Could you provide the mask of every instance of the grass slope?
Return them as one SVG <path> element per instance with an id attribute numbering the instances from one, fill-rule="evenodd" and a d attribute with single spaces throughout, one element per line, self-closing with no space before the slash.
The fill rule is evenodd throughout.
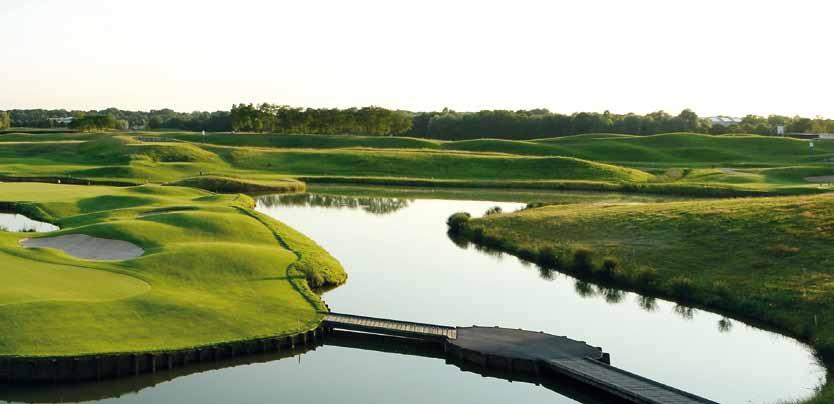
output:
<path id="1" fill-rule="evenodd" d="M 288 334 L 317 325 L 322 302 L 310 290 L 304 277 L 318 277 L 325 283 L 344 282 L 344 271 L 338 262 L 309 239 L 269 217 L 254 218 L 252 198 L 241 195 L 217 195 L 191 188 L 151 186 L 122 188 L 22 183 L 1 183 L 0 198 L 63 227 L 60 231 L 44 234 L 0 233 L 0 326 L 4 331 L 0 339 L 0 356 L 61 356 L 93 353 L 149 351 L 182 348 L 263 336 Z M 145 256 L 121 262 L 103 262 L 80 260 L 54 249 L 23 249 L 19 244 L 20 238 L 47 236 L 61 234 L 85 234 L 134 242 L 146 250 Z M 328 262 L 319 274 L 318 262 Z M 293 240 L 282 244 L 278 236 Z M 318 274 L 312 276 L 298 268 Z"/>
<path id="2" fill-rule="evenodd" d="M 196 186 L 233 192 L 286 187 L 293 177 L 312 180 L 377 184 L 412 185 L 614 190 L 695 195 L 805 194 L 821 192 L 823 186 L 807 178 L 826 178 L 833 175 L 834 142 L 818 142 L 813 150 L 806 141 L 787 138 L 755 136 L 715 136 L 681 133 L 646 136 L 597 134 L 525 141 L 486 139 L 449 142 L 409 138 L 354 136 L 226 134 L 155 133 L 153 137 L 146 134 L 58 134 L 38 135 L 16 134 L 0 135 L 0 177 L 16 177 L 108 183 L 165 183 L 186 180 Z M 227 179 L 193 180 L 201 176 L 222 177 Z"/>
<path id="3" fill-rule="evenodd" d="M 816 196 L 675 202 L 632 205 L 564 205 L 530 209 L 515 213 L 495 215 L 469 221 L 460 232 L 466 238 L 585 278 L 709 307 L 768 324 L 813 345 L 828 368 L 834 367 L 834 288 L 834 260 L 829 252 L 834 240 L 834 195 Z M 813 402 L 831 402 L 834 398 L 834 387 L 830 382 Z M 613 257 L 606 269 L 603 257 Z"/>

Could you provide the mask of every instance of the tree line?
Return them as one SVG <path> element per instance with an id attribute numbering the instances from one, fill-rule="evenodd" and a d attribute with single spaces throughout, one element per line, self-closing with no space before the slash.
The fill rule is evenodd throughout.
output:
<path id="1" fill-rule="evenodd" d="M 53 110 L 37 109 L 21 109 L 9 110 L 11 127 L 32 128 L 54 128 L 69 127 L 69 124 L 55 119 L 72 117 L 73 121 L 82 120 L 86 117 L 108 116 L 113 118 L 117 123 L 113 129 L 119 129 L 127 123 L 126 127 L 132 129 L 167 129 L 197 131 L 204 130 L 214 132 L 231 131 L 230 111 L 203 112 L 197 111 L 188 113 L 178 112 L 168 109 L 144 111 L 130 111 L 113 108 L 85 111 L 58 109 Z M 95 121 L 95 119 L 87 119 L 85 125 Z"/>
<path id="2" fill-rule="evenodd" d="M 387 109 L 374 106 L 348 109 L 302 108 L 264 103 L 259 105 L 247 104 L 233 105 L 230 111 L 181 113 L 168 109 L 145 111 L 128 111 L 112 108 L 95 111 L 79 111 L 34 109 L 0 112 L 0 127 L 22 127 L 39 128 L 64 127 L 68 124 L 50 118 L 74 117 L 73 128 L 79 130 L 130 129 L 162 129 L 217 132 L 301 133 L 334 135 L 343 134 L 383 136 L 407 136 L 447 140 L 457 140 L 481 138 L 523 139 L 554 137 L 588 133 L 617 133 L 641 135 L 675 132 L 689 132 L 715 134 L 740 133 L 775 135 L 778 126 L 783 126 L 788 133 L 834 133 L 834 119 L 813 118 L 773 115 L 766 117 L 747 115 L 737 122 L 717 124 L 687 109 L 673 115 L 660 110 L 643 115 L 587 112 L 568 114 L 554 113 L 544 109 L 510 111 L 506 110 L 486 110 L 475 112 L 456 112 L 448 109 L 432 112 L 415 112 Z"/>
<path id="3" fill-rule="evenodd" d="M 545 109 L 515 111 L 495 110 L 462 113 L 446 110 L 439 112 L 419 113 L 414 116 L 412 130 L 407 134 L 411 136 L 447 140 L 457 140 L 483 138 L 529 139 L 564 136 L 591 133 L 611 133 L 645 135 L 676 132 L 687 132 L 711 134 L 744 133 L 775 135 L 779 126 L 784 126 L 786 132 L 805 133 L 834 133 L 834 120 L 821 118 L 809 118 L 772 115 L 766 118 L 748 114 L 738 122 L 729 124 L 715 124 L 708 118 L 699 117 L 695 112 L 685 109 L 675 116 L 659 110 L 645 115 L 583 112 L 568 115 L 551 112 Z"/>
<path id="4" fill-rule="evenodd" d="M 294 108 L 289 106 L 264 103 L 257 106 L 250 104 L 234 105 L 231 110 L 231 128 L 235 131 L 281 133 L 285 134 L 290 133 L 323 134 L 333 135 L 338 134 L 356 134 L 385 136 L 402 135 L 412 127 L 412 113 L 401 111 L 395 111 L 373 106 L 361 108 L 335 109 Z"/>

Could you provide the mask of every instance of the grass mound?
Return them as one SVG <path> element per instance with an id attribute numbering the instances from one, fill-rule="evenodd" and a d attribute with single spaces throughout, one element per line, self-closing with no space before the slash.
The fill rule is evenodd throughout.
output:
<path id="1" fill-rule="evenodd" d="M 303 150 L 281 151 L 239 149 L 231 152 L 229 157 L 236 166 L 252 170 L 273 171 L 291 175 L 306 176 L 398 177 L 473 180 L 540 180 L 553 179 L 611 181 L 649 181 L 653 175 L 638 170 L 564 157 L 528 157 L 489 155 L 466 153 L 440 153 L 436 152 L 341 150 L 332 151 L 314 150 Z"/>
<path id="2" fill-rule="evenodd" d="M 0 233 L 0 327 L 5 330 L 0 340 L 0 356 L 58 356 L 100 353 L 135 352 L 185 348 L 259 337 L 290 334 L 316 326 L 320 320 L 321 300 L 308 288 L 308 275 L 295 268 L 311 261 L 304 269 L 327 283 L 346 277 L 340 263 L 306 237 L 267 217 L 254 217 L 250 210 L 255 202 L 243 195 L 218 195 L 191 188 L 150 186 L 124 188 L 21 183 L 0 183 L 0 194 L 7 206 L 28 207 L 40 217 L 61 225 L 61 230 L 47 234 Z M 77 234 L 132 242 L 146 251 L 141 257 L 119 262 L 85 261 L 51 249 L 28 250 L 19 245 L 20 238 L 49 236 Z M 290 243 L 282 243 L 276 237 L 276 228 Z M 319 262 L 328 264 L 319 273 Z"/>
<path id="3" fill-rule="evenodd" d="M 287 135 L 265 134 L 212 134 L 205 136 L 194 133 L 180 133 L 165 134 L 167 137 L 198 143 L 229 146 L 267 147 L 280 148 L 320 148 L 324 149 L 341 148 L 369 148 L 392 149 L 430 149 L 439 148 L 440 142 L 424 139 L 400 137 L 320 135 L 298 134 Z"/>
<path id="4" fill-rule="evenodd" d="M 306 188 L 303 182 L 291 179 L 279 180 L 248 180 L 244 179 L 207 175 L 187 178 L 169 183 L 166 185 L 190 187 L 203 189 L 218 193 L 254 193 L 277 192 L 301 192 Z"/>

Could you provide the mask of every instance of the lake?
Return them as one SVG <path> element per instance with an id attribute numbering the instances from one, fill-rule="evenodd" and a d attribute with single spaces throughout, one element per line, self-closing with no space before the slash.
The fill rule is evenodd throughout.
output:
<path id="1" fill-rule="evenodd" d="M 643 203 L 663 198 L 615 194 L 515 192 L 373 188 L 340 186 L 311 186 L 308 194 L 259 196 L 258 210 L 287 223 L 317 241 L 343 263 L 350 276 L 346 284 L 323 294 L 332 311 L 457 326 L 483 325 L 542 331 L 585 341 L 610 353 L 613 365 L 722 403 L 771 403 L 778 400 L 808 397 L 825 378 L 824 369 L 817 363 L 810 348 L 794 340 L 720 315 L 615 289 L 600 288 L 559 273 L 541 269 L 516 258 L 454 243 L 446 234 L 445 218 L 458 210 L 478 215 L 497 205 L 507 212 L 524 207 L 528 201 Z M 0 399 L 29 402 L 208 403 L 259 403 L 269 401 L 323 403 L 421 403 L 434 402 L 487 403 L 594 402 L 559 386 L 553 390 L 527 383 L 511 382 L 463 371 L 438 359 L 325 345 L 290 357 L 269 356 L 218 369 L 185 370 L 122 380 L 67 386 L 17 387 L 0 395 Z"/>
<path id="2" fill-rule="evenodd" d="M 60 229 L 58 227 L 52 224 L 31 219 L 23 215 L 10 213 L 0 213 L 0 229 L 13 232 L 48 232 Z"/>

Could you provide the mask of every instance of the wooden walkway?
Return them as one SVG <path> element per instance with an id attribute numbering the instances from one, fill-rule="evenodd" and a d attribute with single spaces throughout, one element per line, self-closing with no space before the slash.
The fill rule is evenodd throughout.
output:
<path id="1" fill-rule="evenodd" d="M 324 326 L 330 328 L 350 330 L 420 338 L 441 339 L 457 339 L 457 331 L 456 327 L 402 321 L 369 317 L 336 313 L 326 313 L 324 321 Z"/>
<path id="2" fill-rule="evenodd" d="M 655 404 L 718 404 L 714 402 L 637 375 L 592 359 L 584 358 L 580 359 L 558 360 L 547 361 L 548 365 L 559 373 L 595 387 L 632 402 Z"/>
<path id="3" fill-rule="evenodd" d="M 709 400 L 643 377 L 609 365 L 609 357 L 602 349 L 562 336 L 557 336 L 539 332 L 493 327 L 453 327 L 337 313 L 325 313 L 323 325 L 326 330 L 336 329 L 438 342 L 443 343 L 443 351 L 448 358 L 475 364 L 483 368 L 515 373 L 529 373 L 539 377 L 545 369 L 554 374 L 569 378 L 630 402 L 645 404 L 718 404 Z"/>

